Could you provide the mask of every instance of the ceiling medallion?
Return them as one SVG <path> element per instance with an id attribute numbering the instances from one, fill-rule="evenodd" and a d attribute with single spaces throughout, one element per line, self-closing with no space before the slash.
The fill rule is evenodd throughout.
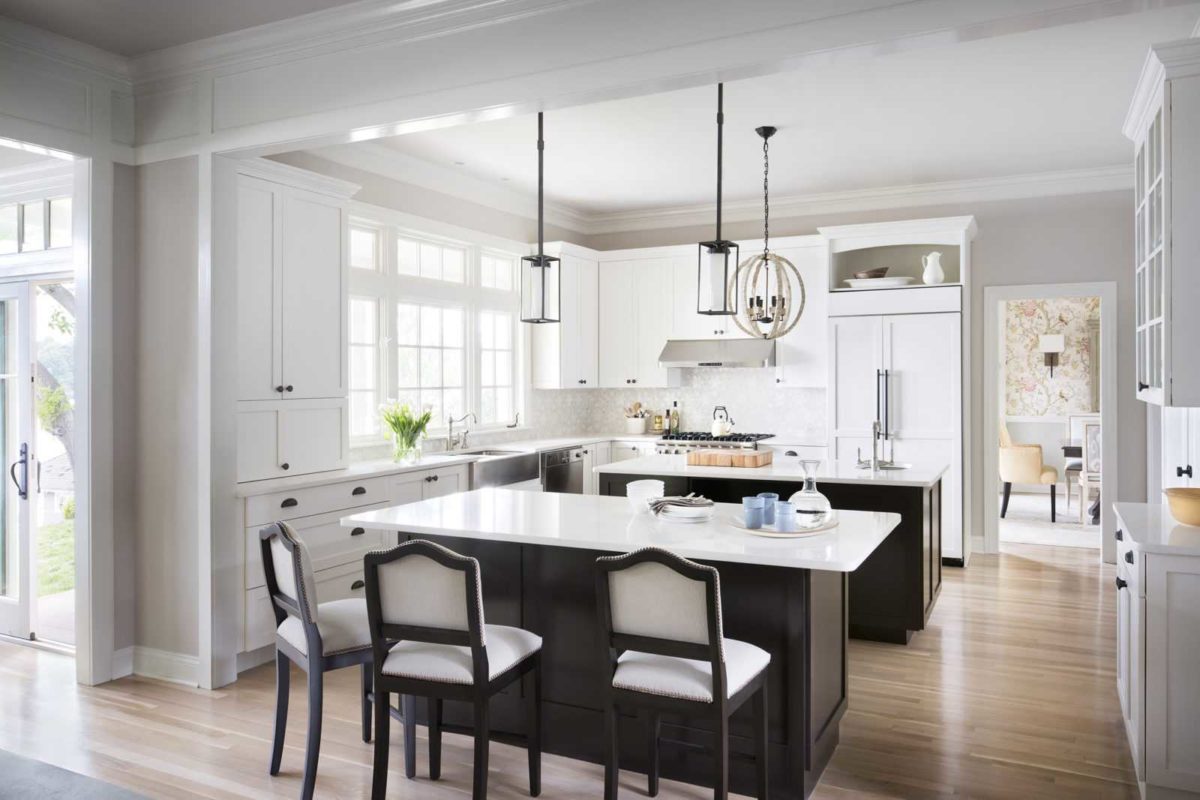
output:
<path id="1" fill-rule="evenodd" d="M 806 301 L 804 282 L 797 268 L 788 259 L 769 251 L 769 201 L 768 178 L 769 174 L 768 141 L 777 129 L 768 125 L 755 129 L 763 140 L 763 177 L 764 223 L 763 250 L 740 263 L 727 287 L 728 301 L 732 307 L 737 305 L 739 295 L 746 301 L 734 317 L 734 323 L 745 333 L 756 338 L 775 339 L 785 335 L 794 329 L 803 313 Z"/>

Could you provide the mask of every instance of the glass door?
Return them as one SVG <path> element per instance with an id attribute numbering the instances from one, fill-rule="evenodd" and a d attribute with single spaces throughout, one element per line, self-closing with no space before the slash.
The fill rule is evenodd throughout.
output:
<path id="1" fill-rule="evenodd" d="M 31 632 L 33 556 L 31 545 L 30 480 L 34 455 L 31 451 L 32 431 L 32 384 L 30 373 L 28 283 L 0 285 L 0 451 L 4 457 L 4 489 L 0 494 L 0 634 L 29 639 Z"/>

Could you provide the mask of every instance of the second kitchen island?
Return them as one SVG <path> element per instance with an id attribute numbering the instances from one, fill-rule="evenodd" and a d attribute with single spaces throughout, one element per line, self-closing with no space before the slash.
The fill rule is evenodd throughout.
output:
<path id="1" fill-rule="evenodd" d="M 914 632 L 923 630 L 940 592 L 942 563 L 941 506 L 942 477 L 947 469 L 916 468 L 874 472 L 844 462 L 823 461 L 816 475 L 817 487 L 837 510 L 883 511 L 900 513 L 901 523 L 849 578 L 850 609 L 849 632 L 852 638 L 907 644 Z M 650 455 L 596 467 L 600 495 L 624 496 L 626 483 L 643 479 L 663 479 L 666 495 L 683 495 L 693 492 L 721 503 L 741 503 L 741 497 L 775 491 L 784 500 L 803 487 L 804 475 L 798 459 L 787 459 L 759 468 L 688 466 L 685 455 Z"/>

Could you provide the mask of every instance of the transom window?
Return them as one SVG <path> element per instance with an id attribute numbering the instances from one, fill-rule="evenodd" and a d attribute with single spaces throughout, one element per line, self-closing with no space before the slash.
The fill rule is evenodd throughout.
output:
<path id="1" fill-rule="evenodd" d="M 35 252 L 71 246 L 72 200 L 69 196 L 16 203 L 0 206 L 0 255 Z"/>
<path id="2" fill-rule="evenodd" d="M 520 360 L 522 355 L 518 333 L 519 287 L 515 278 L 520 257 L 517 243 L 508 253 L 484 235 L 454 228 L 454 237 L 442 236 L 440 224 L 436 233 L 412 229 L 412 218 L 380 209 L 375 215 L 356 218 L 350 226 L 351 299 L 350 304 L 350 424 L 353 444 L 366 446 L 383 440 L 377 406 L 392 399 L 408 403 L 417 410 L 428 407 L 432 411 L 431 431 L 436 435 L 445 431 L 448 418 L 475 412 L 479 428 L 510 425 L 521 408 Z"/>

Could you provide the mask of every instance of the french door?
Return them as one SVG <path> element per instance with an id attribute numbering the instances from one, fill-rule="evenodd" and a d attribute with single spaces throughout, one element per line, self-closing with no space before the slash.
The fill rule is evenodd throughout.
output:
<path id="1" fill-rule="evenodd" d="M 33 439 L 32 386 L 30 350 L 29 283 L 0 284 L 0 451 L 4 458 L 4 489 L 0 494 L 0 634 L 30 639 L 33 601 L 32 519 L 30 501 L 30 479 L 34 456 L 31 450 Z"/>

